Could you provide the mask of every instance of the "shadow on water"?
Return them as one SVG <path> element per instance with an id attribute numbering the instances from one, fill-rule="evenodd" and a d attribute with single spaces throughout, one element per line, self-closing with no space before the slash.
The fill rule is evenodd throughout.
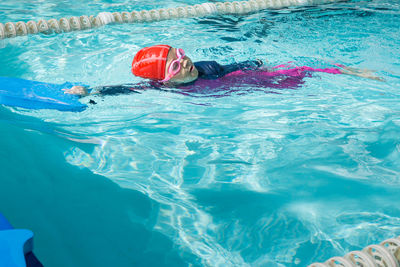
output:
<path id="1" fill-rule="evenodd" d="M 72 166 L 65 162 L 63 152 L 72 146 L 78 146 L 82 149 L 91 150 L 95 145 L 75 143 L 51 134 L 47 131 L 37 131 L 42 125 L 46 128 L 52 126 L 39 120 L 18 115 L 0 106 L 0 144 L 1 148 L 0 177 L 0 210 L 16 228 L 29 228 L 35 233 L 35 253 L 45 266 L 186 266 L 185 260 L 179 255 L 171 240 L 153 229 L 159 210 L 158 204 L 140 192 L 124 189 L 102 176 L 96 175 L 87 170 Z"/>
<path id="2" fill-rule="evenodd" d="M 256 16 L 258 17 L 247 22 L 246 17 L 230 15 L 231 16 L 220 16 L 216 17 L 202 18 L 198 19 L 197 23 L 203 25 L 207 28 L 205 31 L 218 33 L 220 39 L 228 43 L 245 41 L 253 38 L 255 42 L 262 42 L 262 38 L 268 35 L 274 26 L 274 22 L 263 17 L 259 18 L 259 15 Z M 222 52 L 229 52 L 229 47 Z M 218 55 L 218 51 L 217 51 L 209 51 L 213 53 L 217 52 Z M 243 27 L 244 23 L 247 26 Z"/>
<path id="3" fill-rule="evenodd" d="M 196 19 L 198 24 L 204 25 L 205 31 L 209 32 L 218 33 L 219 38 L 224 41 L 229 43 L 246 41 L 250 39 L 257 43 L 265 42 L 265 37 L 271 34 L 276 25 L 298 23 L 302 22 L 307 23 L 308 20 L 324 17 L 347 17 L 351 18 L 358 17 L 366 17 L 374 15 L 374 10 L 381 10 L 376 7 L 371 7 L 371 10 L 367 10 L 356 7 L 351 3 L 338 3 L 319 6 L 311 6 L 290 8 L 286 8 L 275 10 L 266 10 L 254 13 L 247 16 L 235 15 L 223 15 Z M 209 51 L 214 53 L 217 51 Z"/>

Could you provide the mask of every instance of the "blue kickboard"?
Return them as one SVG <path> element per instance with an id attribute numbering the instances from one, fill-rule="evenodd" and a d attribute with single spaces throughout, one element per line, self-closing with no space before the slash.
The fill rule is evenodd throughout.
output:
<path id="1" fill-rule="evenodd" d="M 6 218 L 0 213 L 0 231 L 4 230 L 13 229 L 12 225 L 8 222 Z"/>
<path id="2" fill-rule="evenodd" d="M 79 102 L 79 97 L 75 95 L 65 94 L 61 89 L 70 88 L 75 85 L 83 85 L 81 84 L 74 83 L 55 84 L 33 81 L 9 77 L 0 77 L 0 104 L 31 109 L 54 109 L 62 111 L 83 111 L 87 106 Z"/>
<path id="3" fill-rule="evenodd" d="M 24 229 L 13 229 L 12 225 L 8 222 L 6 218 L 0 213 L 0 267 L 24 267 L 29 266 L 44 267 L 37 259 L 32 252 L 33 246 L 33 235 L 32 231 Z"/>
<path id="4" fill-rule="evenodd" d="M 25 255 L 32 251 L 32 242 L 33 234 L 30 230 L 20 229 L 12 229 L 10 230 L 4 230 L 0 231 L 0 266 L 15 267 L 25 267 L 26 265 Z"/>

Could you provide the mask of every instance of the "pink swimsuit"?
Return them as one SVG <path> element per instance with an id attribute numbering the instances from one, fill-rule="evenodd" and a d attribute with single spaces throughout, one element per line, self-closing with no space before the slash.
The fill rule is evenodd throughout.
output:
<path id="1" fill-rule="evenodd" d="M 315 68 L 307 66 L 293 66 L 290 61 L 288 64 L 284 64 L 265 69 L 261 66 L 256 68 L 244 68 L 235 70 L 215 77 L 209 78 L 209 73 L 206 75 L 200 75 L 197 80 L 189 84 L 177 86 L 178 89 L 182 90 L 182 93 L 191 93 L 211 95 L 219 96 L 229 94 L 236 91 L 242 91 L 247 88 L 253 91 L 262 91 L 276 93 L 273 89 L 292 89 L 297 88 L 302 84 L 304 84 L 304 77 L 311 77 L 313 72 L 320 72 L 332 74 L 340 74 L 342 73 L 340 69 L 335 67 L 321 68 Z"/>

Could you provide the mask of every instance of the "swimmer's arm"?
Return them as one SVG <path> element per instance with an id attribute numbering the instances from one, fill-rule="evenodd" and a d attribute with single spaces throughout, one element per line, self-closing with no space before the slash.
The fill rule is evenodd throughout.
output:
<path id="1" fill-rule="evenodd" d="M 67 94 L 71 94 L 83 97 L 91 95 L 116 95 L 121 94 L 138 93 L 138 91 L 148 89 L 149 87 L 148 85 L 144 84 L 125 84 L 123 85 L 100 86 L 90 88 L 82 86 L 74 86 L 68 89 L 61 89 Z"/>
<path id="2" fill-rule="evenodd" d="M 360 77 L 365 78 L 371 79 L 379 81 L 384 81 L 384 79 L 380 77 L 375 75 L 371 70 L 363 69 L 359 69 L 340 65 L 341 69 L 338 70 L 340 70 L 342 74 L 351 75 Z"/>
<path id="3" fill-rule="evenodd" d="M 260 60 L 259 59 L 255 60 L 250 60 L 242 62 L 230 64 L 231 65 L 226 65 L 222 66 L 224 70 L 224 74 L 226 74 L 239 70 L 248 70 L 260 68 L 263 64 L 264 63 Z"/>

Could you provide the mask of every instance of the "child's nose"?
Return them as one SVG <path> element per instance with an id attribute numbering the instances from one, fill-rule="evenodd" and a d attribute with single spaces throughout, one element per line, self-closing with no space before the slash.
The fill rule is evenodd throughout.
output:
<path id="1" fill-rule="evenodd" d="M 188 64 L 188 59 L 187 58 L 183 58 L 181 64 L 182 64 L 184 68 L 186 68 Z"/>

